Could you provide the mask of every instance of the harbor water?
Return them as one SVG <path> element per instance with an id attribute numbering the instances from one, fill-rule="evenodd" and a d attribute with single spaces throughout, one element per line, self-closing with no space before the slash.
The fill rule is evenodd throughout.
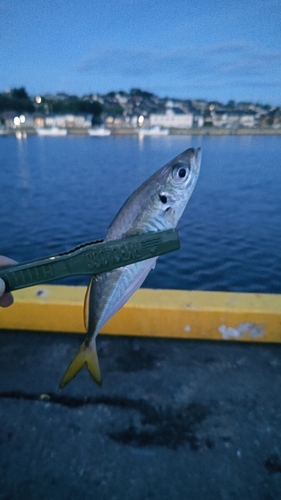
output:
<path id="1" fill-rule="evenodd" d="M 202 147 L 202 161 L 200 177 L 191 199 L 178 227 L 181 243 L 181 250 L 159 258 L 155 270 L 150 273 L 143 286 L 152 288 L 273 293 L 281 293 L 281 164 L 281 138 L 277 136 L 188 136 L 146 137 L 141 140 L 134 136 L 97 138 L 83 136 L 49 137 L 30 136 L 20 140 L 13 137 L 0 137 L 0 181 L 1 193 L 0 216 L 0 253 L 21 262 L 47 256 L 67 250 L 84 242 L 102 238 L 111 220 L 130 194 L 152 173 L 189 147 Z M 89 280 L 83 276 L 62 281 L 69 284 L 86 284 Z"/>

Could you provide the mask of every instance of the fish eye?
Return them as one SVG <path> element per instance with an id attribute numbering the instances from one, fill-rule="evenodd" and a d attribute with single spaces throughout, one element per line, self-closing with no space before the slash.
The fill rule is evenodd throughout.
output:
<path id="1" fill-rule="evenodd" d="M 180 178 L 184 178 L 186 175 L 186 169 L 182 167 L 182 168 L 179 169 L 178 174 Z"/>
<path id="2" fill-rule="evenodd" d="M 185 165 L 179 163 L 174 166 L 173 173 L 173 177 L 177 180 L 183 180 L 189 177 L 190 170 L 189 166 Z"/>

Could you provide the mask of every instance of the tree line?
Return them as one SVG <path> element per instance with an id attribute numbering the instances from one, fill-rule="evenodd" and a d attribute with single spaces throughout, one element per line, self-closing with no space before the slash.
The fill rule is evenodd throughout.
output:
<path id="1" fill-rule="evenodd" d="M 62 99 L 56 98 L 50 98 L 42 97 L 39 103 L 30 97 L 24 87 L 10 89 L 9 92 L 0 93 L 0 113 L 8 111 L 12 111 L 20 114 L 25 113 L 32 113 L 36 112 L 44 114 L 50 113 L 59 114 L 64 114 L 68 113 L 75 114 L 90 114 L 98 119 L 104 111 L 103 105 L 98 101 L 93 101 L 88 98 L 79 98 L 76 96 L 69 96 L 65 95 Z"/>

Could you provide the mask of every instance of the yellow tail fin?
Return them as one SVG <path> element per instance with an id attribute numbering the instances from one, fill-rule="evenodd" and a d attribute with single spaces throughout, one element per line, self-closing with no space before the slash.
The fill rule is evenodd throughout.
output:
<path id="1" fill-rule="evenodd" d="M 88 346 L 83 343 L 78 352 L 66 371 L 61 381 L 59 388 L 60 390 L 64 388 L 76 375 L 83 367 L 86 364 L 89 372 L 97 384 L 100 386 L 102 385 L 102 381 L 97 352 L 96 345 L 92 346 Z"/>

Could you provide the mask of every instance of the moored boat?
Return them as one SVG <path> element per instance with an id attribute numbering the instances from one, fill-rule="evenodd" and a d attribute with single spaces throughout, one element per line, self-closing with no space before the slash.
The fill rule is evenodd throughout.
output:
<path id="1" fill-rule="evenodd" d="M 140 128 L 138 131 L 138 135 L 141 137 L 146 135 L 147 136 L 167 136 L 169 133 L 169 129 L 165 128 L 161 128 L 160 126 L 154 126 L 150 128 Z"/>
<path id="2" fill-rule="evenodd" d="M 36 131 L 39 136 L 66 136 L 67 134 L 67 130 L 62 128 L 54 127 L 47 128 L 47 127 L 45 128 L 37 128 Z"/>
<path id="3" fill-rule="evenodd" d="M 88 130 L 88 134 L 91 136 L 102 137 L 111 135 L 111 131 L 108 129 L 104 127 L 100 127 L 96 128 L 92 128 Z"/>

